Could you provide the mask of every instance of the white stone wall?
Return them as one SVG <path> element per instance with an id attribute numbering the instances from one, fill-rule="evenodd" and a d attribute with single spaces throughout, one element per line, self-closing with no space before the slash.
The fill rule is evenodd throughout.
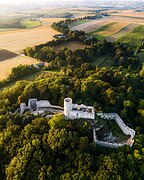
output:
<path id="1" fill-rule="evenodd" d="M 115 148 L 116 149 L 125 145 L 126 144 L 116 143 L 110 143 L 97 140 L 96 143 L 96 144 L 106 147 Z"/>
<path id="2" fill-rule="evenodd" d="M 110 120 L 115 119 L 115 118 L 117 114 L 115 113 L 97 113 L 97 116 L 99 116 L 103 119 L 109 119 Z"/>
<path id="3" fill-rule="evenodd" d="M 121 147 L 125 145 L 126 144 L 118 143 L 111 143 L 103 141 L 99 141 L 96 136 L 96 132 L 94 128 L 93 131 L 93 138 L 95 143 L 102 146 L 106 147 L 115 148 L 115 149 Z"/>
<path id="4" fill-rule="evenodd" d="M 133 139 L 135 135 L 135 131 L 127 126 L 125 124 L 121 118 L 119 117 L 117 113 L 97 113 L 97 115 L 104 119 L 111 120 L 115 120 L 120 128 L 123 132 L 124 134 L 132 136 L 127 140 L 127 141 L 126 143 L 122 144 L 120 143 L 110 143 L 102 141 L 99 141 L 96 137 L 96 133 L 94 129 L 93 131 L 94 141 L 98 144 L 106 147 L 117 148 L 122 146 L 126 144 L 131 146 L 132 146 L 133 142 L 134 142 Z M 129 143 L 131 144 L 127 143 L 129 141 L 131 141 L 131 143 Z"/>
<path id="5" fill-rule="evenodd" d="M 129 135 L 130 135 L 132 139 L 135 135 L 135 131 L 127 126 L 125 124 L 121 118 L 119 117 L 117 113 L 97 113 L 97 115 L 104 119 L 115 120 L 117 123 L 119 127 L 120 127 L 124 134 Z"/>
<path id="6" fill-rule="evenodd" d="M 132 139 L 135 135 L 135 131 L 124 124 L 123 120 L 117 115 L 116 114 L 115 120 L 123 132 L 123 133 L 127 135 L 131 135 L 131 137 Z"/>

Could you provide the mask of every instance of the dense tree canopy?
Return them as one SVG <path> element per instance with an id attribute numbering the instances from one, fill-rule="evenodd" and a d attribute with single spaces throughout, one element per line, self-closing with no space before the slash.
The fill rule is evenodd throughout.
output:
<path id="1" fill-rule="evenodd" d="M 42 180 L 52 179 L 61 180 L 71 179 L 94 180 L 136 180 L 140 180 L 144 179 L 144 89 L 144 68 L 141 68 L 141 64 L 138 59 L 129 48 L 119 43 L 109 43 L 105 41 L 97 41 L 95 38 L 87 41 L 85 33 L 77 31 L 70 31 L 68 27 L 68 20 L 53 24 L 54 28 L 68 35 L 65 39 L 54 40 L 44 44 L 30 48 L 25 49 L 25 54 L 43 61 L 49 62 L 49 68 L 57 67 L 62 70 L 58 73 L 42 74 L 33 81 L 29 82 L 24 80 L 19 81 L 11 88 L 0 91 L 0 171 L 1 169 L 0 178 L 10 180 L 16 179 L 21 180 L 25 179 Z M 36 116 L 26 112 L 23 116 L 15 112 L 21 102 L 27 102 L 29 98 L 36 98 L 49 100 L 51 104 L 63 106 L 64 97 L 71 97 L 75 103 L 95 106 L 96 112 L 116 112 L 123 118 L 124 122 L 136 131 L 135 142 L 131 148 L 127 146 L 115 150 L 98 146 L 93 141 L 92 128 L 86 119 L 72 120 L 66 120 L 63 114 L 58 114 L 49 119 L 44 117 Z M 116 67 L 106 68 L 93 67 L 90 63 L 92 58 L 102 56 L 108 52 L 111 52 Z M 1 87 L 5 83 L 16 80 L 24 76 L 36 72 L 35 68 L 27 66 L 20 66 L 13 69 L 12 73 L 6 81 L 0 83 Z M 82 50 L 78 49 L 73 52 L 65 47 L 58 52 L 53 51 L 53 46 L 73 40 L 78 40 L 91 46 Z"/>
<path id="2" fill-rule="evenodd" d="M 144 82 L 141 73 L 131 74 L 118 70 L 102 68 L 93 69 L 89 64 L 84 64 L 78 68 L 70 67 L 62 70 L 60 74 L 46 75 L 42 75 L 33 82 L 29 83 L 24 81 L 19 81 L 12 89 L 6 90 L 0 93 L 0 115 L 0 146 L 1 158 L 0 162 L 1 174 L 1 179 L 99 179 L 144 179 L 144 162 L 143 164 L 144 143 L 143 139 L 144 117 L 143 108 L 144 110 Z M 67 120 L 61 115 L 57 115 L 50 119 L 43 118 L 34 116 L 29 114 L 21 115 L 13 113 L 19 105 L 20 102 L 27 102 L 28 98 L 48 99 L 51 103 L 63 106 L 63 102 L 64 98 L 70 96 L 76 103 L 83 103 L 95 106 L 96 111 L 111 112 L 115 112 L 119 113 L 126 123 L 136 130 L 135 144 L 132 148 L 124 147 L 117 150 L 108 149 L 98 146 L 93 143 L 92 130 L 88 122 L 82 119 L 73 121 Z"/>

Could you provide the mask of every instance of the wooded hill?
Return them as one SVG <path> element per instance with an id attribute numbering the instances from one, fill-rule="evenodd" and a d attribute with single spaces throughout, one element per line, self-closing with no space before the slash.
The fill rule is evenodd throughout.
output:
<path id="1" fill-rule="evenodd" d="M 31 82 L 23 80 L 19 81 L 10 89 L 4 89 L 0 94 L 0 168 L 1 170 L 0 179 L 17 179 L 21 180 L 26 179 L 40 180 L 55 179 L 59 179 L 63 180 L 67 179 L 102 180 L 117 180 L 115 179 L 127 180 L 144 179 L 144 110 L 144 68 L 137 57 L 134 56 L 132 51 L 127 47 L 120 44 L 114 44 L 103 41 L 98 42 L 96 39 L 89 39 L 87 43 L 91 46 L 82 50 L 77 50 L 73 52 L 67 49 L 61 50 L 56 53 L 49 46 L 57 45 L 58 42 L 71 40 L 76 38 L 86 40 L 85 32 L 74 32 L 68 31 L 68 37 L 64 40 L 55 40 L 42 45 L 26 49 L 25 53 L 30 56 L 49 62 L 51 66 L 49 68 L 59 67 L 60 73 L 41 75 Z M 72 121 L 68 120 L 62 115 L 56 115 L 52 118 L 48 119 L 40 116 L 34 116 L 28 113 L 21 115 L 13 112 L 19 107 L 21 102 L 27 102 L 29 98 L 48 99 L 52 104 L 62 106 L 65 97 L 70 97 L 75 102 L 94 106 L 97 112 L 117 112 L 127 125 L 136 131 L 135 142 L 131 148 L 127 146 L 115 150 L 98 146 L 93 142 L 92 129 L 88 122 L 82 119 Z M 92 66 L 90 62 L 92 56 L 101 56 L 109 51 L 114 55 L 115 66 L 108 68 L 101 68 Z M 16 73 L 18 76 L 21 68 L 24 74 L 30 73 L 28 67 L 19 66 L 21 67 L 14 69 L 12 77 L 15 78 Z"/>

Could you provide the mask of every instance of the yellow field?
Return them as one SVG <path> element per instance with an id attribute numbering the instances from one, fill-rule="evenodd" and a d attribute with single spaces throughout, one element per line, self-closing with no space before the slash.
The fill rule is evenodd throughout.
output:
<path id="1" fill-rule="evenodd" d="M 0 48 L 5 49 L 16 52 L 24 49 L 24 48 L 33 46 L 38 45 L 42 43 L 45 43 L 53 39 L 53 36 L 56 34 L 58 34 L 58 32 L 54 30 L 50 27 L 53 22 L 56 22 L 60 20 L 59 18 L 50 18 L 49 20 L 47 19 L 42 19 L 42 22 L 46 24 L 41 27 L 35 28 L 34 29 L 30 29 L 16 30 L 4 32 L 0 32 Z M 46 22 L 48 23 L 45 23 Z"/>
<path id="2" fill-rule="evenodd" d="M 82 49 L 86 47 L 90 47 L 89 46 L 77 41 L 73 41 L 73 42 L 64 43 L 61 45 L 56 46 L 55 45 L 54 50 L 58 52 L 61 48 L 66 47 L 71 50 L 74 51 L 78 49 Z"/>
<path id="3" fill-rule="evenodd" d="M 30 65 L 31 64 L 36 64 L 39 62 L 38 61 L 32 58 L 27 57 L 23 56 L 18 56 L 20 55 L 13 53 L 15 52 L 19 52 L 24 49 L 24 48 L 33 46 L 48 42 L 48 41 L 52 40 L 54 35 L 57 34 L 58 34 L 58 32 L 52 29 L 51 26 L 53 22 L 57 22 L 61 20 L 63 20 L 59 18 L 44 18 L 40 19 L 43 24 L 43 26 L 37 28 L 29 29 L 18 29 L 9 31 L 1 32 L 0 33 L 0 50 L 0 57 L 0 80 L 3 79 L 7 78 L 12 68 L 17 66 L 21 64 L 23 65 L 26 64 Z"/>
<path id="4" fill-rule="evenodd" d="M 96 33 L 97 34 L 106 36 L 110 36 L 118 32 L 124 28 L 125 27 L 129 25 L 129 23 L 123 22 L 119 22 L 121 23 L 116 23 L 116 24 L 103 31 Z"/>
<path id="5" fill-rule="evenodd" d="M 21 64 L 23 65 L 25 64 L 29 65 L 33 64 L 37 64 L 38 62 L 38 61 L 32 58 L 23 56 L 19 56 L 3 61 L 0 62 L 0 80 L 7 78 L 11 71 L 11 69 Z"/>
<path id="6" fill-rule="evenodd" d="M 43 24 L 47 24 L 49 27 L 53 24 L 51 23 L 62 21 L 60 20 L 65 20 L 65 18 L 40 18 L 40 20 Z"/>

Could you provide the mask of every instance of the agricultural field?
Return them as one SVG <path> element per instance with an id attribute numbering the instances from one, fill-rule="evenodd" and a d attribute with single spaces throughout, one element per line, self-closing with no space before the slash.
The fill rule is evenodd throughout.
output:
<path id="1" fill-rule="evenodd" d="M 48 27 L 52 27 L 51 26 L 54 22 L 58 22 L 62 20 L 65 20 L 67 18 L 39 18 L 39 21 L 42 22 L 43 25 L 47 25 Z"/>
<path id="2" fill-rule="evenodd" d="M 122 10 L 118 11 L 109 11 L 109 14 L 110 12 L 112 16 L 118 16 L 127 17 L 138 18 L 142 18 L 143 20 L 144 16 L 144 12 L 138 12 L 134 10 Z"/>
<path id="3" fill-rule="evenodd" d="M 4 49 L 0 49 L 0 62 L 3 61 L 7 60 L 8 59 L 14 58 L 15 57 L 19 55 L 17 54 Z"/>
<path id="4" fill-rule="evenodd" d="M 58 32 L 54 30 L 50 27 L 53 22 L 56 22 L 60 20 L 61 19 L 58 19 L 50 18 L 49 23 L 40 27 L 32 29 L 26 29 L 16 30 L 4 32 L 0 32 L 0 48 L 7 49 L 7 50 L 17 52 L 22 50 L 27 47 L 30 47 L 41 44 L 41 43 L 45 43 L 53 39 L 53 36 L 56 34 L 58 34 Z"/>
<path id="5" fill-rule="evenodd" d="M 0 31 L 9 30 L 21 29 L 25 29 L 25 28 L 27 29 L 37 27 L 41 25 L 41 22 L 36 20 L 37 19 L 33 19 L 21 18 L 23 17 L 19 18 L 15 18 L 11 17 L 7 18 L 4 17 L 4 18 L 0 20 Z"/>
<path id="6" fill-rule="evenodd" d="M 129 17 L 113 16 L 109 16 L 109 17 L 96 20 L 92 20 L 89 22 L 85 23 L 75 26 L 72 28 L 70 29 L 75 30 L 83 30 L 88 33 L 92 32 L 103 26 L 107 25 L 109 23 L 114 22 L 125 23 L 132 24 L 143 25 L 144 23 L 144 19 L 137 18 L 131 17 L 133 18 Z"/>
<path id="7" fill-rule="evenodd" d="M 79 20 L 74 22 L 69 25 L 70 29 L 71 28 L 78 25 L 86 23 L 92 21 L 90 20 L 87 19 L 83 20 Z"/>
<path id="8" fill-rule="evenodd" d="M 85 31 L 88 35 L 93 36 L 100 40 L 106 39 L 107 41 L 112 42 L 118 41 L 123 42 L 128 45 L 131 45 L 131 47 L 136 48 L 140 42 L 144 37 L 143 27 L 144 25 L 144 13 L 140 13 L 132 11 L 122 11 L 121 14 L 117 13 L 111 13 L 112 15 L 106 18 L 95 20 L 91 20 L 91 21 L 79 24 L 72 27 L 70 28 L 73 30 L 81 30 Z"/>
<path id="9" fill-rule="evenodd" d="M 38 61 L 32 58 L 27 57 L 18 55 L 20 51 L 20 53 L 21 53 L 23 49 L 29 46 L 34 46 L 39 44 L 44 43 L 53 39 L 53 35 L 58 34 L 58 32 L 54 30 L 50 27 L 53 22 L 57 22 L 61 20 L 62 19 L 56 18 L 57 19 L 51 18 L 47 19 L 44 18 L 40 20 L 43 22 L 46 22 L 46 24 L 40 27 L 32 29 L 25 29 L 17 30 L 19 29 L 4 32 L 0 32 L 0 48 L 3 48 L 1 49 L 0 50 L 0 80 L 6 78 L 10 72 L 12 68 L 17 66 L 21 64 L 23 65 L 26 64 L 30 65 L 31 64 L 36 64 L 39 62 Z"/>
<path id="10" fill-rule="evenodd" d="M 76 41 L 71 41 L 73 42 L 64 43 L 61 45 L 56 46 L 55 45 L 54 50 L 58 52 L 60 49 L 66 47 L 71 50 L 74 51 L 78 49 L 82 49 L 86 47 L 88 47 L 88 45 L 86 45 L 80 42 Z"/>
<path id="11" fill-rule="evenodd" d="M 71 30 L 79 30 L 82 31 L 80 30 L 87 32 L 85 33 L 89 33 L 92 32 L 101 27 L 109 23 L 109 21 L 105 19 L 99 19 L 97 20 L 92 20 L 88 22 L 80 24 L 71 28 Z"/>
<path id="12" fill-rule="evenodd" d="M 110 42 L 114 42 L 121 38 L 123 36 L 130 32 L 138 26 L 137 24 L 130 24 L 126 26 L 118 32 L 108 37 L 106 37 L 106 40 Z"/>
<path id="13" fill-rule="evenodd" d="M 120 37 L 119 41 L 131 47 L 135 50 L 138 46 L 142 40 L 143 38 L 144 40 L 144 25 L 141 25 L 137 27 L 132 31 L 121 38 Z"/>
<path id="14" fill-rule="evenodd" d="M 12 68 L 19 66 L 20 64 L 25 65 L 25 64 L 29 65 L 33 64 L 37 64 L 38 62 L 37 60 L 29 57 L 23 56 L 19 56 L 11 58 L 10 58 L 6 60 L 0 62 L 0 80 L 5 79 L 7 78 L 10 73 Z"/>
<path id="15" fill-rule="evenodd" d="M 104 26 L 103 26 L 93 33 L 90 35 L 97 37 L 98 36 L 99 38 L 99 35 L 104 38 L 112 35 L 120 31 L 128 25 L 128 23 L 122 22 L 112 22 L 108 24 Z"/>
<path id="16" fill-rule="evenodd" d="M 28 29 L 35 28 L 42 25 L 43 24 L 39 21 L 27 19 L 28 20 L 23 20 L 21 23 L 24 28 Z"/>
<path id="17" fill-rule="evenodd" d="M 26 16 L 27 14 L 32 15 L 33 18 L 45 17 L 48 18 L 71 18 L 73 15 L 69 9 L 65 8 L 43 8 L 41 9 L 37 8 L 35 9 L 29 10 L 24 13 L 23 11 L 23 16 Z"/>
<path id="18" fill-rule="evenodd" d="M 10 31 L 17 30 L 19 28 L 0 28 L 0 32 Z"/>
<path id="19" fill-rule="evenodd" d="M 113 22 L 109 23 L 99 28 L 93 32 L 89 33 L 92 34 L 98 33 L 104 31 L 105 31 L 110 28 L 114 25 L 117 25 L 119 23 L 117 22 Z"/>

